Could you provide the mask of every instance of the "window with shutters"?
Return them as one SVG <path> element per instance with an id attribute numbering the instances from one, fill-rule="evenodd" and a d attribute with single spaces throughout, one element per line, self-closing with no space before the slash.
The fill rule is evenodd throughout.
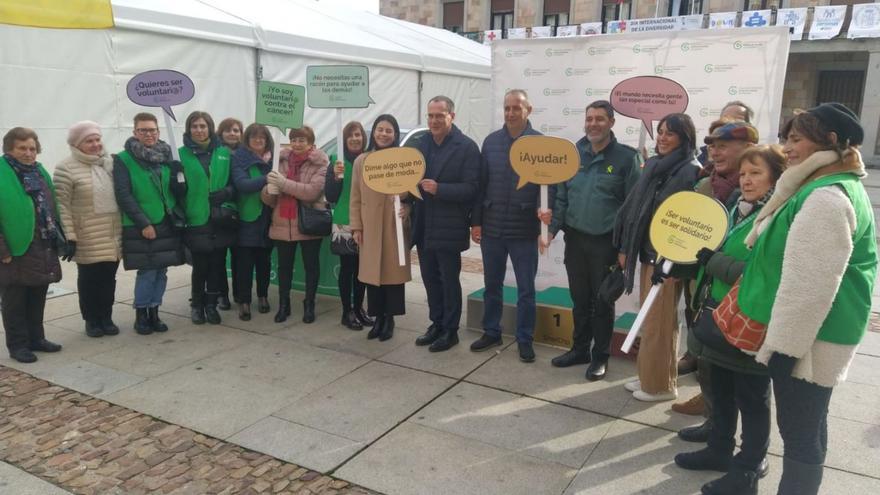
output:
<path id="1" fill-rule="evenodd" d="M 626 0 L 620 3 L 614 0 L 603 0 L 601 15 L 601 20 L 604 27 L 609 21 L 630 19 L 632 14 L 632 0 Z"/>
<path id="2" fill-rule="evenodd" d="M 819 72 L 819 77 L 816 100 L 816 104 L 831 102 L 838 102 L 843 104 L 858 114 L 861 108 L 864 85 L 866 74 L 865 70 L 823 70 Z"/>
<path id="3" fill-rule="evenodd" d="M 506 30 L 514 27 L 514 0 L 492 0 L 491 5 L 491 10 L 490 29 L 494 30 L 498 29 L 502 30 L 503 37 L 506 37 L 507 32 Z"/>
<path id="4" fill-rule="evenodd" d="M 543 26 L 563 26 L 569 24 L 569 16 L 570 0 L 544 0 Z"/>
<path id="5" fill-rule="evenodd" d="M 455 1 L 453 2 L 446 2 L 442 4 L 443 10 L 443 28 L 456 33 L 463 31 L 464 23 L 464 1 Z"/>

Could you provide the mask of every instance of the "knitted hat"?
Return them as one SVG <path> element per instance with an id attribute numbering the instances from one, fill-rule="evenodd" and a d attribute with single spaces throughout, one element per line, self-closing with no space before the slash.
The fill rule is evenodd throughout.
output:
<path id="1" fill-rule="evenodd" d="M 711 144 L 717 140 L 727 141 L 740 140 L 749 142 L 754 144 L 758 144 L 758 131 L 751 124 L 741 121 L 733 121 L 725 124 L 715 129 L 711 134 L 703 139 L 706 144 Z"/>
<path id="2" fill-rule="evenodd" d="M 806 111 L 817 118 L 832 131 L 836 133 L 838 137 L 838 142 L 843 143 L 849 141 L 849 145 L 861 145 L 864 138 L 864 132 L 858 118 L 855 113 L 844 105 L 836 102 L 824 103 Z"/>
<path id="3" fill-rule="evenodd" d="M 68 144 L 75 147 L 82 143 L 88 136 L 96 134 L 100 137 L 102 134 L 99 125 L 95 122 L 86 120 L 86 121 L 77 122 L 70 127 L 67 140 Z"/>

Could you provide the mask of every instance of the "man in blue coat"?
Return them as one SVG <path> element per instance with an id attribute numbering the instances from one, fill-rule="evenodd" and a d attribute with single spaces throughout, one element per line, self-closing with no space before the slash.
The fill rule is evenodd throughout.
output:
<path id="1" fill-rule="evenodd" d="M 460 279 L 461 252 L 469 248 L 469 232 L 471 208 L 479 188 L 480 152 L 475 142 L 463 134 L 453 123 L 455 115 L 453 101 L 445 96 L 436 96 L 428 102 L 427 115 L 430 134 L 420 141 L 419 148 L 426 160 L 425 178 L 418 184 L 423 201 L 416 201 L 413 218 L 413 243 L 417 248 L 421 274 L 428 298 L 430 325 L 425 334 L 416 339 L 416 345 L 423 346 L 428 345 L 431 352 L 446 351 L 459 342 L 458 333 L 462 309 L 462 292 Z"/>
<path id="2" fill-rule="evenodd" d="M 532 109 L 526 91 L 513 88 L 504 95 L 504 126 L 486 137 L 482 146 L 481 189 L 472 216 L 472 239 L 481 245 L 484 274 L 484 296 L 483 335 L 470 346 L 471 350 L 477 352 L 484 351 L 502 343 L 500 322 L 503 308 L 502 290 L 508 255 L 511 260 L 516 277 L 517 293 L 516 335 L 520 360 L 524 362 L 533 362 L 535 358 L 532 342 L 536 317 L 535 294 L 535 282 L 538 264 L 538 239 L 541 231 L 538 216 L 540 190 L 538 185 L 528 184 L 520 189 L 515 188 L 520 178 L 511 166 L 509 154 L 514 141 L 524 135 L 541 135 L 529 124 L 528 117 Z M 555 187 L 551 187 L 549 202 L 552 206 Z"/>

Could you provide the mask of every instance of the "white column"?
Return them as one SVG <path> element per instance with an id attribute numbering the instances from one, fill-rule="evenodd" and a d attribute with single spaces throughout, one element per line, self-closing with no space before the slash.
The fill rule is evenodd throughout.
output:
<path id="1" fill-rule="evenodd" d="M 862 152 L 866 165 L 880 165 L 880 156 L 876 152 L 880 127 L 880 50 L 869 53 L 864 93 L 860 115 L 865 134 L 864 143 L 862 147 Z"/>

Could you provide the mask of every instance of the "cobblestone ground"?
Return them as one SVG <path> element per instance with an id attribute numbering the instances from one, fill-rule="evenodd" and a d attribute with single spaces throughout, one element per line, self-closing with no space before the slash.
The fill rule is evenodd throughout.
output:
<path id="1" fill-rule="evenodd" d="M 373 492 L 272 457 L 245 449 L 148 416 L 35 378 L 15 370 L 0 366 L 0 459 L 76 494 L 277 494 L 338 494 L 365 495 Z"/>

